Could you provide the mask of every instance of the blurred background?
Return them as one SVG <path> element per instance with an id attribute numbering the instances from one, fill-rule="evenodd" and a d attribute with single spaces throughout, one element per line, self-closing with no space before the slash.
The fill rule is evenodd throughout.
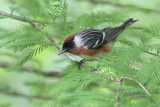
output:
<path id="1" fill-rule="evenodd" d="M 38 54 L 28 61 L 23 65 L 21 70 L 7 72 L 8 67 L 18 59 L 19 54 L 15 54 L 11 51 L 7 49 L 1 48 L 0 51 L 0 107 L 50 107 L 52 104 L 52 99 L 50 99 L 50 92 L 56 83 L 61 77 L 58 73 L 62 72 L 69 63 L 68 59 L 62 55 L 60 56 L 57 55 L 59 51 L 55 47 L 45 48 L 45 50 L 39 54 Z M 84 14 L 88 14 L 94 12 L 102 11 L 107 13 L 111 13 L 118 10 L 123 9 L 127 9 L 144 8 L 144 11 L 138 11 L 129 15 L 139 20 L 138 24 L 142 24 L 143 25 L 148 26 L 152 24 L 156 24 L 160 22 L 160 0 L 67 0 L 68 9 L 67 12 L 67 21 L 73 21 L 77 19 Z M 24 22 L 22 22 L 7 18 L 0 20 L 0 30 L 7 31 L 13 31 L 19 27 Z M 10 7 L 17 5 L 12 2 L 17 0 L 0 0 L 0 11 L 10 12 Z M 125 38 L 130 39 L 134 39 L 138 41 L 139 37 L 134 36 L 135 32 L 132 32 L 132 36 L 123 35 Z M 120 12 L 116 15 L 121 14 Z M 126 33 L 127 35 L 127 30 Z"/>

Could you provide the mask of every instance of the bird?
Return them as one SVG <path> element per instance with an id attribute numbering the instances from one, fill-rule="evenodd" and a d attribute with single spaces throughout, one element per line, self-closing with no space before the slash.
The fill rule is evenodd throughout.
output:
<path id="1" fill-rule="evenodd" d="M 96 29 L 88 29 L 74 34 L 69 36 L 65 39 L 63 44 L 62 49 L 59 53 L 58 55 L 60 55 L 66 52 L 68 52 L 72 54 L 76 55 L 87 60 L 91 60 L 96 58 L 100 58 L 104 56 L 106 53 L 111 52 L 115 43 L 117 38 L 121 32 L 130 26 L 134 23 L 138 21 L 139 20 L 133 20 L 133 18 L 130 18 L 121 25 L 117 27 L 112 28 L 110 27 L 105 28 L 100 30 Z M 83 60 L 79 61 L 82 62 L 82 61 Z"/>

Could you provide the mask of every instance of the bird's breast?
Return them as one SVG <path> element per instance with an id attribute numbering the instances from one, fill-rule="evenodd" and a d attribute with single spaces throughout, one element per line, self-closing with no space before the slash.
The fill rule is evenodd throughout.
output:
<path id="1" fill-rule="evenodd" d="M 105 45 L 100 48 L 96 49 L 89 49 L 81 45 L 80 47 L 75 47 L 75 48 L 70 50 L 69 53 L 80 56 L 81 57 L 85 59 L 93 59 L 99 57 L 103 57 L 105 54 L 106 53 L 110 52 L 112 49 L 113 45 L 109 44 Z"/>

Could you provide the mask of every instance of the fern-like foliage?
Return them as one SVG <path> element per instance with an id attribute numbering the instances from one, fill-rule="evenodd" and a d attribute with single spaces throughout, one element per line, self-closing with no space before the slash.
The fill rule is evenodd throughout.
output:
<path id="1" fill-rule="evenodd" d="M 139 35 L 140 40 L 139 44 L 134 41 L 130 41 L 123 38 L 118 39 L 118 41 L 113 51 L 105 56 L 104 58 L 100 59 L 99 58 L 94 61 L 90 62 L 86 62 L 85 65 L 93 69 L 96 67 L 98 69 L 98 73 L 91 72 L 84 68 L 80 69 L 82 70 L 77 70 L 77 67 L 72 64 L 66 68 L 65 73 L 66 76 L 59 81 L 57 85 L 54 89 L 55 95 L 53 96 L 58 96 L 53 99 L 57 99 L 54 104 L 58 107 L 59 106 L 87 106 L 91 105 L 95 107 L 106 106 L 112 106 L 115 102 L 115 96 L 108 96 L 104 97 L 103 95 L 97 95 L 97 93 L 105 93 L 105 86 L 109 86 L 107 85 L 110 84 L 110 88 L 117 89 L 118 86 L 122 92 L 119 99 L 120 105 L 125 106 L 139 106 L 146 101 L 149 106 L 157 106 L 159 102 L 158 100 L 152 97 L 148 97 L 145 92 L 145 91 L 138 87 L 136 83 L 132 81 L 127 81 L 126 79 L 124 83 L 128 86 L 126 86 L 129 92 L 130 90 L 132 98 L 129 102 L 127 96 L 127 91 L 123 87 L 119 87 L 116 83 L 110 81 L 106 81 L 105 76 L 118 79 L 122 77 L 130 77 L 135 80 L 139 81 L 150 91 L 152 96 L 160 97 L 157 93 L 159 85 L 153 88 L 149 87 L 154 85 L 153 81 L 157 81 L 159 77 L 159 69 L 160 71 L 159 61 L 158 57 L 154 56 L 146 55 L 146 52 L 149 51 L 155 50 L 159 53 L 159 42 L 151 42 L 154 40 L 159 41 L 158 36 L 159 38 L 159 30 L 157 30 L 157 26 L 153 25 L 150 27 L 146 27 L 142 26 L 140 27 L 136 26 L 129 28 L 135 31 L 140 29 L 140 34 L 142 33 L 143 35 Z M 99 13 L 88 15 L 82 16 L 77 20 L 77 24 L 82 23 L 78 25 L 83 27 L 75 29 L 76 31 L 82 29 L 82 30 L 88 27 L 94 28 L 99 24 L 108 22 L 106 20 L 110 20 L 109 25 L 116 25 L 116 23 L 122 21 L 126 17 L 126 13 L 124 16 L 117 17 L 118 21 L 114 21 L 113 14 L 109 15 L 100 11 Z M 139 98 L 138 99 L 138 102 L 134 103 L 132 100 Z M 146 96 L 142 99 L 138 97 L 142 96 Z M 108 103 L 103 103 L 107 101 L 107 98 L 109 98 Z M 92 22 L 84 23 L 88 20 Z M 108 92 L 111 94 L 113 95 L 113 92 Z M 96 98 L 100 98 L 102 100 L 95 99 Z M 93 92 L 95 94 L 90 94 Z M 128 101 L 128 103 L 124 102 Z M 101 89 L 98 88 L 103 88 Z"/>
<path id="2" fill-rule="evenodd" d="M 118 88 L 120 92 L 119 95 L 118 103 L 120 107 L 126 107 L 130 106 L 137 107 L 141 107 L 144 105 L 150 107 L 158 107 L 160 103 L 159 98 L 160 100 L 160 82 L 160 59 L 158 56 L 154 56 L 145 52 L 153 52 L 159 55 L 160 49 L 160 24 L 148 26 L 138 24 L 134 24 L 121 34 L 116 43 L 114 49 L 111 53 L 106 54 L 106 56 L 100 59 L 98 58 L 93 61 L 85 62 L 85 67 L 83 67 L 79 70 L 77 65 L 75 62 L 71 62 L 62 73 L 62 75 L 66 75 L 60 79 L 55 86 L 52 87 L 48 92 L 53 100 L 52 105 L 55 107 L 113 107 L 116 101 L 115 99 Z M 11 50 L 19 55 L 20 55 L 16 62 L 8 69 L 13 70 L 20 67 L 28 60 L 38 53 L 40 53 L 48 47 L 54 46 L 51 42 L 47 40 L 47 33 L 52 34 L 51 38 L 61 45 L 62 45 L 63 41 L 67 36 L 84 30 L 88 28 L 102 29 L 108 27 L 116 27 L 130 17 L 130 15 L 142 9 L 126 9 L 124 10 L 120 9 L 115 11 L 110 14 L 106 12 L 102 11 L 97 12 L 88 14 L 81 15 L 78 19 L 72 20 L 67 20 L 67 5 L 66 1 L 60 0 L 27 0 L 23 1 L 17 0 L 13 0 L 13 2 L 19 6 L 11 8 L 11 13 L 16 14 L 20 17 L 24 19 L 30 18 L 40 20 L 37 25 L 43 28 L 46 33 L 42 32 L 31 25 L 28 25 L 32 22 L 29 22 L 20 26 L 15 30 L 10 32 L 0 31 L 0 48 L 3 48 Z M 123 80 L 126 88 L 120 86 L 117 82 L 105 79 L 108 77 L 118 79 L 125 77 L 129 77 L 143 84 L 146 89 L 152 94 L 149 97 L 144 90 L 134 81 L 128 80 Z M 92 69 L 97 69 L 97 72 L 92 72 L 87 68 Z M 133 40 L 125 39 L 128 37 L 134 38 Z M 128 92 L 130 93 L 131 99 L 128 99 Z M 135 39 L 135 32 L 138 32 Z M 126 37 L 122 37 L 123 34 Z M 135 41 L 139 39 L 139 42 Z"/>

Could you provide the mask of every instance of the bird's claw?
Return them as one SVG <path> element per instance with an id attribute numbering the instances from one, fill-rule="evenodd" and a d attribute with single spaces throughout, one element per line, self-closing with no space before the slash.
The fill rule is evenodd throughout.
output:
<path id="1" fill-rule="evenodd" d="M 78 64 L 79 69 L 82 67 L 85 60 L 86 59 L 83 59 L 77 62 Z"/>

